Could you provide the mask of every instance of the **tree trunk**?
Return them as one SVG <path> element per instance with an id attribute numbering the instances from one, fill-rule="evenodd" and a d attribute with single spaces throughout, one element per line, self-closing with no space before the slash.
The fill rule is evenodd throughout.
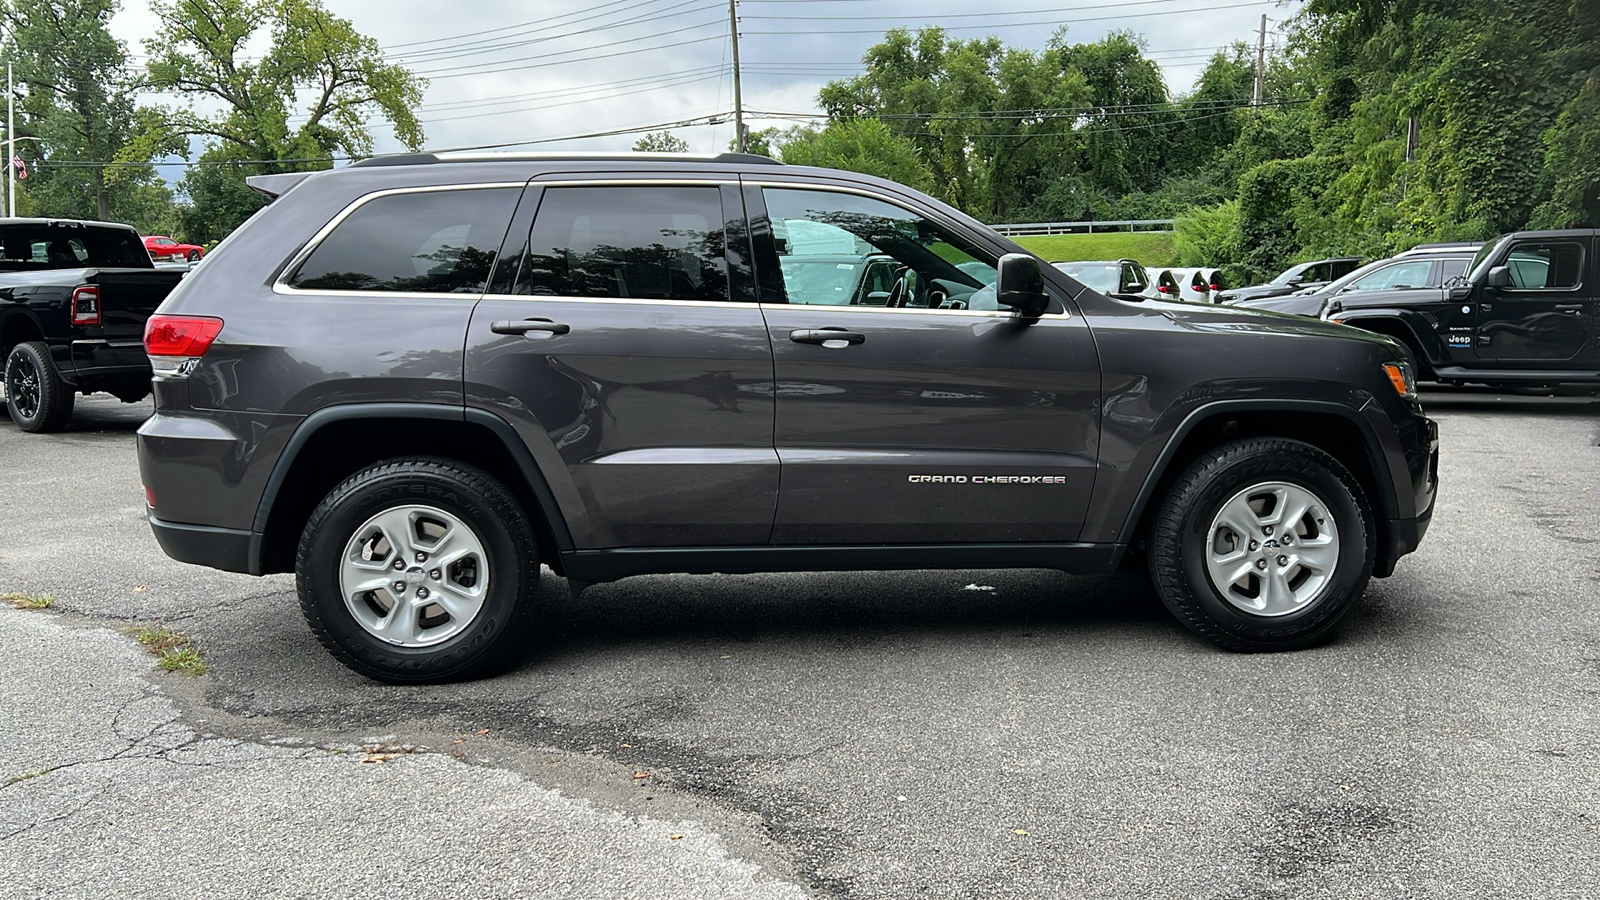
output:
<path id="1" fill-rule="evenodd" d="M 100 169 L 95 169 L 91 178 L 96 199 L 96 219 L 100 221 L 109 221 L 110 217 L 109 200 L 109 195 L 105 185 L 104 170 Z"/>

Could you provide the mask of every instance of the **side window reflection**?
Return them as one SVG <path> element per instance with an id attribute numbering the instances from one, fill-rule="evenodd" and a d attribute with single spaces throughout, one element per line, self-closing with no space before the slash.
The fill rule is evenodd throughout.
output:
<path id="1" fill-rule="evenodd" d="M 993 259 L 957 234 L 906 209 L 875 199 L 835 191 L 768 188 L 763 192 L 773 228 L 786 293 L 789 304 L 959 310 L 998 310 L 993 284 L 997 276 Z"/>

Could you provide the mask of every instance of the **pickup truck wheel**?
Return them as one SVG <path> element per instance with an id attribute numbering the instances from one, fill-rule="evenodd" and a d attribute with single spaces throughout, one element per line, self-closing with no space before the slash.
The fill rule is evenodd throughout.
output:
<path id="1" fill-rule="evenodd" d="M 1337 460 L 1313 446 L 1293 440 L 1266 438 L 1236 442 L 1211 451 L 1188 468 L 1168 493 L 1152 529 L 1149 569 L 1162 601 L 1186 627 L 1223 648 L 1241 651 L 1291 650 L 1316 645 L 1330 636 L 1364 591 L 1376 557 L 1372 515 L 1359 484 Z"/>
<path id="2" fill-rule="evenodd" d="M 385 461 L 360 471 L 335 487 L 312 513 L 302 533 L 296 560 L 296 586 L 302 609 L 314 633 L 330 652 L 355 671 L 388 683 L 432 683 L 481 675 L 505 662 L 532 618 L 534 594 L 540 570 L 533 528 L 517 501 L 504 486 L 480 469 L 440 458 L 410 458 Z"/>
<path id="3" fill-rule="evenodd" d="M 37 341 L 17 344 L 6 359 L 4 374 L 7 409 L 12 419 L 23 431 L 39 433 L 59 431 L 67 424 L 73 410 L 75 398 L 71 388 L 61 380 L 46 343 Z"/>

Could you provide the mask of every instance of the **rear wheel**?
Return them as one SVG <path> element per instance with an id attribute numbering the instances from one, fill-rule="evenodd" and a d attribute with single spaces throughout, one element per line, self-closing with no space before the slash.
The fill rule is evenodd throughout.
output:
<path id="1" fill-rule="evenodd" d="M 1330 636 L 1364 591 L 1376 557 L 1372 515 L 1358 483 L 1337 460 L 1308 443 L 1271 438 L 1242 441 L 1215 449 L 1189 467 L 1167 495 L 1152 530 L 1149 570 L 1164 603 L 1186 627 L 1220 646 L 1241 651 L 1287 650 L 1315 645 Z"/>
<path id="2" fill-rule="evenodd" d="M 12 419 L 23 431 L 34 432 L 60 431 L 71 417 L 75 399 L 72 389 L 60 377 L 46 342 L 36 341 L 17 344 L 6 359 L 4 374 L 7 409 Z"/>
<path id="3" fill-rule="evenodd" d="M 416 458 L 385 461 L 357 473 L 331 491 L 310 517 L 301 537 L 296 564 L 297 588 L 303 612 L 322 644 L 351 669 L 389 683 L 428 683 L 478 676 L 506 662 L 530 620 L 539 567 L 533 530 L 523 510 L 505 487 L 482 470 L 444 459 Z"/>

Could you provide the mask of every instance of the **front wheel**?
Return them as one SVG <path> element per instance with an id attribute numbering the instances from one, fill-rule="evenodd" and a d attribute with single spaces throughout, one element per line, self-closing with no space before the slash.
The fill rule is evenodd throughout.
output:
<path id="1" fill-rule="evenodd" d="M 41 341 L 17 344 L 6 358 L 4 370 L 7 409 L 14 422 L 24 431 L 37 433 L 58 431 L 65 427 L 72 413 L 75 397 L 71 388 L 61 379 L 47 344 Z"/>
<path id="2" fill-rule="evenodd" d="M 472 677 L 504 664 L 529 622 L 540 569 L 533 529 L 517 501 L 504 486 L 480 469 L 445 459 L 412 458 L 385 461 L 360 471 L 333 489 L 313 512 L 302 534 L 296 561 L 296 586 L 306 620 L 325 647 L 347 666 L 369 677 L 391 683 L 429 683 Z"/>
<path id="3" fill-rule="evenodd" d="M 192 250 L 188 252 L 187 257 L 188 261 L 195 262 L 201 258 L 201 252 L 197 250 Z"/>
<path id="4" fill-rule="evenodd" d="M 1223 648 L 1242 651 L 1290 650 L 1315 645 L 1330 637 L 1364 592 L 1376 557 L 1372 514 L 1359 484 L 1344 466 L 1327 453 L 1297 440 L 1266 438 L 1235 442 L 1210 452 L 1189 467 L 1170 490 L 1154 521 L 1148 567 L 1162 601 L 1186 627 Z"/>

